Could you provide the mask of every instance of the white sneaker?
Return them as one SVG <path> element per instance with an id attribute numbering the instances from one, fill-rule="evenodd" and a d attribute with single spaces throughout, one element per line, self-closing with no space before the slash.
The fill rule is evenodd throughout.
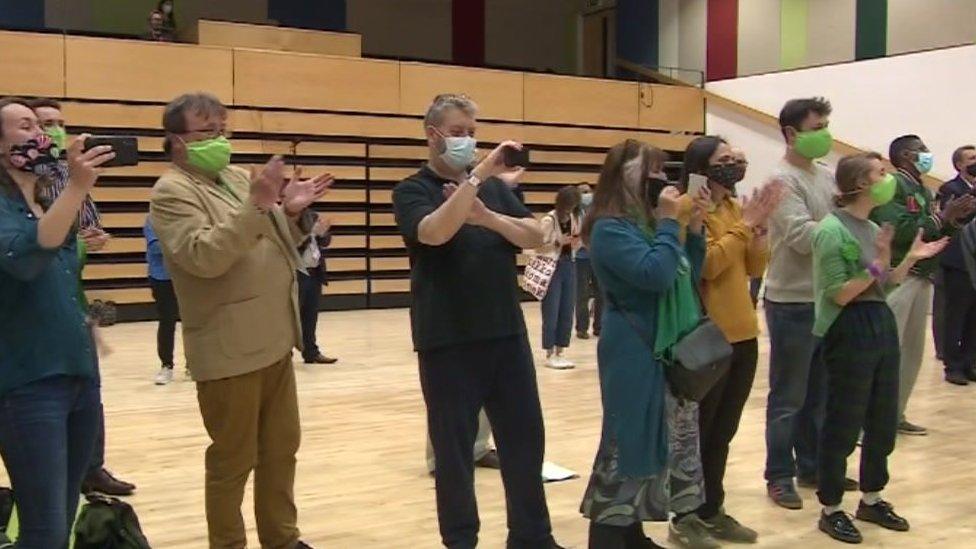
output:
<path id="1" fill-rule="evenodd" d="M 571 369 L 575 368 L 575 363 L 561 355 L 556 356 L 558 360 L 562 365 L 562 369 Z"/>
<path id="2" fill-rule="evenodd" d="M 173 379 L 173 367 L 161 367 L 160 370 L 155 377 L 154 381 L 156 385 L 161 386 L 169 384 Z"/>
<path id="3" fill-rule="evenodd" d="M 570 362 L 561 356 L 557 355 L 553 355 L 548 357 L 545 363 L 545 366 L 552 369 L 561 370 L 570 369 L 575 366 Z"/>

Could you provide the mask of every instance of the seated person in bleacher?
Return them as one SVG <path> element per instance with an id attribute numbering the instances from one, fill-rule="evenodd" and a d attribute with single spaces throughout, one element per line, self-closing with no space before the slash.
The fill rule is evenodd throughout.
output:
<path id="1" fill-rule="evenodd" d="M 148 20 L 149 29 L 145 37 L 149 41 L 170 42 L 175 42 L 174 29 L 165 26 L 165 18 L 163 12 L 154 9 L 150 14 Z"/>
<path id="2" fill-rule="evenodd" d="M 210 547 L 245 547 L 246 535 L 240 508 L 248 476 L 254 471 L 255 516 L 262 547 L 303 549 L 309 546 L 299 540 L 294 492 L 296 456 L 301 438 L 292 348 L 301 346 L 296 274 L 302 263 L 296 249 L 313 227 L 306 208 L 326 193 L 334 178 L 328 173 L 303 182 L 296 176 L 286 183 L 283 160 L 276 155 L 265 166 L 250 171 L 231 165 L 231 143 L 226 137 L 227 110 L 215 96 L 205 93 L 184 94 L 170 102 L 163 112 L 164 148 L 172 163 L 155 185 L 150 200 L 150 220 L 160 242 L 179 303 L 187 365 L 197 385 L 197 396 L 204 425 L 212 441 L 206 453 L 206 510 Z"/>

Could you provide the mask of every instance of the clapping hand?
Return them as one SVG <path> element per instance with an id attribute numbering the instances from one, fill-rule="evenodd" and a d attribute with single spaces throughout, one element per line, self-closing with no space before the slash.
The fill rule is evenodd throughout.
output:
<path id="1" fill-rule="evenodd" d="M 961 221 L 976 211 L 976 197 L 969 194 L 954 197 L 947 202 L 942 214 L 945 219 L 954 223 Z"/>
<path id="2" fill-rule="evenodd" d="M 751 229 L 758 227 L 764 227 L 767 223 L 769 217 L 778 206 L 782 199 L 785 187 L 781 181 L 774 180 L 753 191 L 752 197 L 744 197 L 742 203 L 742 211 L 743 223 Z"/>
<path id="3" fill-rule="evenodd" d="M 251 167 L 250 174 L 250 199 L 255 206 L 262 210 L 271 210 L 278 202 L 281 196 L 285 180 L 284 171 L 285 165 L 280 155 L 274 155 L 264 166 L 259 169 Z"/>
<path id="4" fill-rule="evenodd" d="M 907 255 L 911 260 L 916 261 L 927 259 L 939 254 L 948 244 L 950 239 L 947 236 L 932 242 L 923 242 L 923 231 L 920 229 Z"/>
<path id="5" fill-rule="evenodd" d="M 876 258 L 879 263 L 886 266 L 891 264 L 891 246 L 895 231 L 893 225 L 889 223 L 884 223 L 875 240 L 875 244 Z M 921 239 L 921 230 L 918 237 L 917 241 Z"/>
<path id="6" fill-rule="evenodd" d="M 324 174 L 305 180 L 300 180 L 301 168 L 296 168 L 292 178 L 284 188 L 282 195 L 282 203 L 285 213 L 289 216 L 293 217 L 298 215 L 309 206 L 325 195 L 329 190 L 335 179 L 332 174 Z"/>
<path id="7" fill-rule="evenodd" d="M 97 252 L 103 249 L 111 237 L 107 232 L 99 228 L 91 228 L 87 229 L 84 229 L 79 232 L 80 237 L 84 243 L 87 251 L 93 252 Z"/>

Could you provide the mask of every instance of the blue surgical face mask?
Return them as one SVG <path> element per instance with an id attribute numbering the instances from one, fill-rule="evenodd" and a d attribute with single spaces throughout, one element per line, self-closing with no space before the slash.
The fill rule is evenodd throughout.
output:
<path id="1" fill-rule="evenodd" d="M 921 174 L 927 174 L 932 169 L 934 161 L 934 155 L 930 152 L 919 152 L 915 162 L 915 166 Z"/>
<path id="2" fill-rule="evenodd" d="M 593 198 L 593 193 L 581 193 L 581 204 L 584 208 L 588 207 L 592 204 Z"/>
<path id="3" fill-rule="evenodd" d="M 465 136 L 457 137 L 444 135 L 434 127 L 434 131 L 441 136 L 445 144 L 445 150 L 440 154 L 440 158 L 452 168 L 456 170 L 463 170 L 470 166 L 474 159 L 476 151 L 477 142 L 475 138 L 470 136 Z"/>

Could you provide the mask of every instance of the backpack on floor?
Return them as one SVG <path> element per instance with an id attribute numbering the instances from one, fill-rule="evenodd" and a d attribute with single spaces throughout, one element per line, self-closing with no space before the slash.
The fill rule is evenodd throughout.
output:
<path id="1" fill-rule="evenodd" d="M 75 536 L 74 549 L 152 549 L 142 531 L 138 518 L 130 505 L 116 498 L 93 494 L 86 496 L 88 502 L 83 507 L 76 521 L 74 532 Z"/>

